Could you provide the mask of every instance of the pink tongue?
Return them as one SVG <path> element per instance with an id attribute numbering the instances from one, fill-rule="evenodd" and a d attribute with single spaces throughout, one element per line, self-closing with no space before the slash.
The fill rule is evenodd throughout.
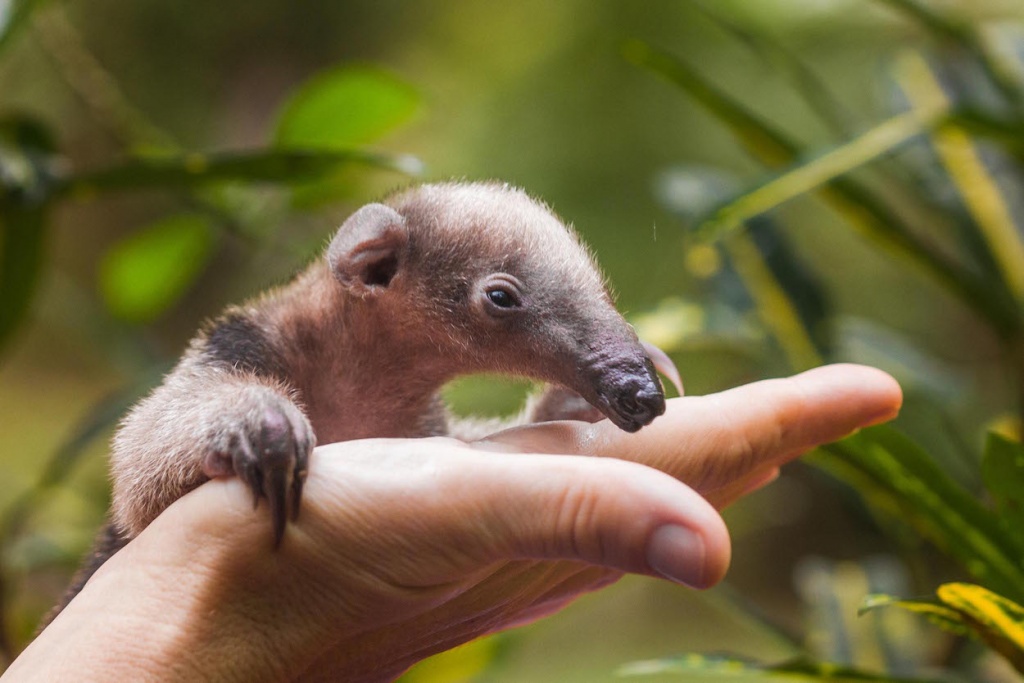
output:
<path id="1" fill-rule="evenodd" d="M 641 341 L 641 343 L 658 372 L 668 378 L 677 390 L 680 396 L 684 396 L 683 384 L 679 372 L 671 359 L 658 347 L 650 343 Z"/>

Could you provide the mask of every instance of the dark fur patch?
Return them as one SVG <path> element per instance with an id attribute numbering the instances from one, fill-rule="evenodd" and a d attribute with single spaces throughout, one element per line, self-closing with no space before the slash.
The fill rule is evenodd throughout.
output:
<path id="1" fill-rule="evenodd" d="M 215 321 L 207 330 L 202 353 L 204 360 L 214 364 L 225 364 L 233 369 L 258 375 L 282 378 L 286 376 L 285 366 L 280 352 L 274 347 L 261 327 L 249 318 L 239 313 L 230 313 Z"/>

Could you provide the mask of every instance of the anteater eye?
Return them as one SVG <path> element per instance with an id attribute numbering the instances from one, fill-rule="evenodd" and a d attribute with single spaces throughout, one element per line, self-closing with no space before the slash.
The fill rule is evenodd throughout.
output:
<path id="1" fill-rule="evenodd" d="M 526 308 L 528 303 L 524 297 L 522 285 L 518 279 L 508 273 L 495 273 L 480 282 L 477 301 L 483 312 L 488 315 L 495 318 L 503 318 L 509 316 L 517 317 Z"/>
<path id="2" fill-rule="evenodd" d="M 519 303 L 515 295 L 504 289 L 496 288 L 487 291 L 486 295 L 489 301 L 496 306 L 503 309 L 510 309 L 518 307 Z"/>

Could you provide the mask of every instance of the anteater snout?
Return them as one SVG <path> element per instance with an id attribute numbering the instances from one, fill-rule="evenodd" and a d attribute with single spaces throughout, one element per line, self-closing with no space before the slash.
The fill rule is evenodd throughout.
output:
<path id="1" fill-rule="evenodd" d="M 648 381 L 638 384 L 632 384 L 622 388 L 618 394 L 611 399 L 612 406 L 619 419 L 619 426 L 628 432 L 634 432 L 647 425 L 656 417 L 665 412 L 665 401 L 663 393 L 656 381 Z"/>
<path id="2" fill-rule="evenodd" d="M 666 412 L 666 402 L 663 389 L 658 376 L 659 370 L 665 373 L 682 393 L 677 371 L 671 360 L 657 347 L 636 341 L 635 337 L 617 343 L 611 342 L 600 345 L 601 353 L 599 357 L 588 364 L 588 372 L 578 377 L 578 384 L 573 387 L 617 426 L 627 432 L 636 432 Z"/>

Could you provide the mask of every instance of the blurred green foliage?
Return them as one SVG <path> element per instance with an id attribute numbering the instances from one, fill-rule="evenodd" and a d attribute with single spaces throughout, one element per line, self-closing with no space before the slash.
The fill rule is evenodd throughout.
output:
<path id="1" fill-rule="evenodd" d="M 1024 238 L 1012 205 L 1013 187 L 997 177 L 1001 172 L 1019 181 L 1024 175 L 1018 144 L 973 124 L 980 119 L 1013 129 L 1024 123 L 1024 37 L 1012 39 L 1009 54 L 1000 55 L 976 26 L 919 0 L 878 0 L 913 19 L 934 36 L 935 44 L 926 57 L 917 52 L 903 53 L 892 67 L 895 84 L 902 94 L 890 119 L 821 153 L 802 147 L 672 52 L 634 41 L 626 46 L 626 59 L 659 75 L 708 108 L 753 157 L 770 168 L 784 168 L 749 190 L 723 197 L 722 191 L 670 199 L 697 243 L 718 243 L 731 273 L 749 293 L 749 304 L 794 370 L 838 357 L 822 341 L 822 328 L 835 321 L 815 266 L 802 260 L 779 234 L 765 240 L 774 223 L 764 214 L 789 201 L 814 191 L 854 229 L 893 257 L 915 266 L 971 309 L 999 337 L 1005 371 L 1024 398 L 1024 286 Z M 1024 546 L 1016 513 L 1024 497 L 1024 449 L 1019 442 L 990 433 L 985 452 L 974 460 L 976 491 L 957 482 L 928 451 L 890 427 L 876 427 L 823 447 L 809 460 L 853 487 L 885 525 L 906 525 L 956 561 L 981 585 L 947 584 L 937 589 L 942 611 L 930 611 L 932 620 L 961 635 L 973 634 L 1024 675 Z M 761 677 L 818 680 L 926 680 L 901 676 L 889 667 L 879 675 L 856 670 L 853 648 L 847 648 L 843 662 L 822 664 L 802 654 L 794 663 L 764 667 L 716 658 L 685 657 L 659 660 L 628 669 L 634 673 L 703 672 L 731 678 Z M 957 229 L 951 244 L 942 251 L 927 227 L 902 217 L 896 203 L 925 206 L 935 201 L 935 187 L 905 182 L 922 172 L 921 161 L 899 155 L 901 149 L 923 140 L 939 161 L 952 191 L 944 196 Z M 887 186 L 884 191 L 853 174 L 885 157 L 890 161 L 881 173 Z M 822 92 L 807 105 L 833 100 L 823 84 L 802 80 L 799 93 Z M 785 268 L 768 268 L 779 252 L 790 254 Z M 817 291 L 813 316 L 806 314 L 806 293 Z M 1024 405 L 1016 405 L 1015 433 L 1019 434 Z M 698 177 L 689 184 L 712 184 Z M 714 171 L 714 181 L 721 182 L 722 171 Z M 888 604 L 920 605 L 897 600 Z"/>
<path id="2" fill-rule="evenodd" d="M 196 278 L 208 261 L 213 245 L 211 223 L 205 216 L 184 214 L 168 217 L 137 231 L 117 244 L 108 251 L 99 267 L 99 287 L 104 301 L 113 316 L 132 322 L 144 322 L 154 319 L 173 304 Z"/>
<path id="3" fill-rule="evenodd" d="M 275 135 L 275 141 L 278 146 L 293 148 L 346 148 L 373 143 L 411 118 L 419 110 L 420 98 L 416 90 L 406 83 L 382 70 L 366 67 L 343 67 L 317 76 L 297 91 L 282 110 Z M 345 112 L 345 116 L 339 116 L 339 112 Z"/>
<path id="4" fill-rule="evenodd" d="M 897 428 L 870 429 L 812 455 L 816 470 L 801 468 L 731 512 L 737 559 L 729 586 L 700 598 L 628 581 L 555 620 L 451 652 L 410 672 L 409 680 L 612 680 L 622 661 L 646 660 L 621 674 L 648 679 L 935 680 L 1008 681 L 1022 651 L 1024 456 L 1019 441 L 1024 403 L 1024 202 L 1024 9 L 1014 0 L 757 0 L 623 2 L 616 0 L 289 3 L 274 0 L 119 4 L 0 0 L 0 412 L 8 489 L 0 491 L 0 640 L 6 658 L 21 647 L 74 568 L 106 506 L 102 440 L 126 406 L 156 381 L 205 315 L 285 277 L 308 258 L 346 211 L 415 176 L 448 177 L 496 177 L 516 182 L 550 201 L 594 246 L 640 334 L 675 355 L 692 394 L 839 360 L 876 363 L 902 380 L 908 399 Z M 509 411 L 527 388 L 468 378 L 446 392 L 457 410 Z M 921 625 L 922 613 L 981 644 L 966 644 Z M 662 656 L 704 647 L 737 657 Z M 935 600 L 891 598 L 936 592 Z"/>

